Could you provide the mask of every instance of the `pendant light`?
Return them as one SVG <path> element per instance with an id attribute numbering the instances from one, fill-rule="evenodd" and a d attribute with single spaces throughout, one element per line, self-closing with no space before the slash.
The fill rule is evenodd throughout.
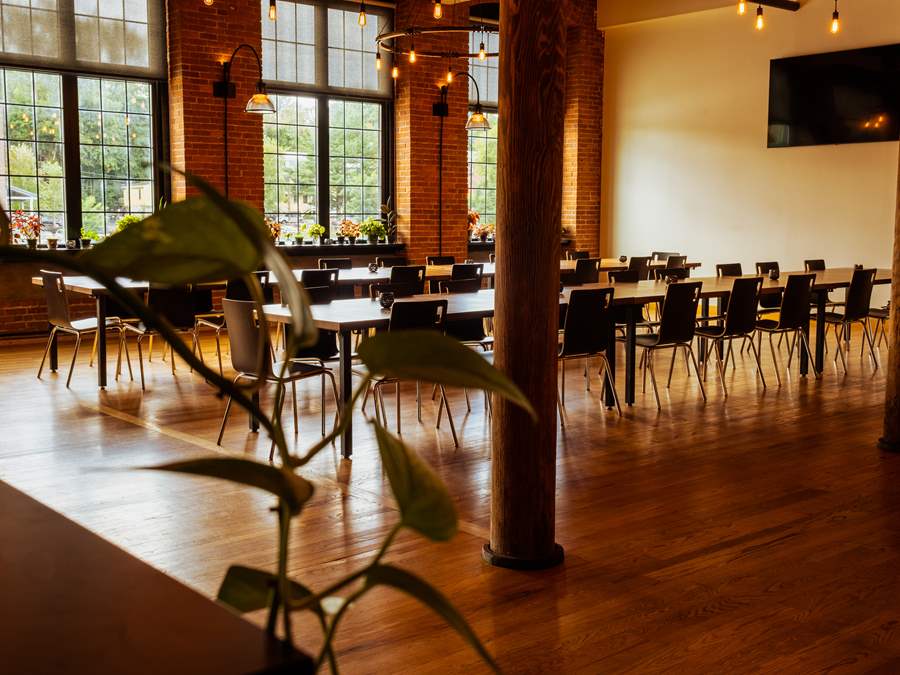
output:
<path id="1" fill-rule="evenodd" d="M 277 13 L 276 4 L 276 0 L 270 0 L 269 4 L 268 13 L 268 18 L 272 21 L 276 20 Z"/>
<path id="2" fill-rule="evenodd" d="M 762 5 L 760 4 L 758 7 L 756 14 L 756 20 L 755 27 L 757 31 L 761 31 L 764 29 L 765 25 Z"/>
<path id="3" fill-rule="evenodd" d="M 441 0 L 434 0 L 433 9 L 433 18 L 440 20 L 443 16 L 443 9 Z"/>
<path id="4" fill-rule="evenodd" d="M 396 65 L 392 67 L 391 75 L 392 79 L 396 80 L 399 76 L 399 69 Z"/>
<path id="5" fill-rule="evenodd" d="M 367 18 L 365 4 L 364 2 L 361 2 L 357 21 L 359 26 L 363 29 L 367 24 Z"/>
<path id="6" fill-rule="evenodd" d="M 414 43 L 411 43 L 411 45 L 408 57 L 409 59 L 409 63 L 412 64 L 416 63 L 417 59 L 417 56 L 415 48 Z"/>
<path id="7" fill-rule="evenodd" d="M 448 70 L 446 76 L 446 80 L 447 84 L 452 84 L 453 80 L 453 77 L 452 66 L 448 66 Z"/>
<path id="8" fill-rule="evenodd" d="M 375 60 L 376 70 L 379 71 L 382 69 L 382 58 L 379 49 L 376 53 L 376 58 Z"/>
<path id="9" fill-rule="evenodd" d="M 738 15 L 743 17 L 746 13 L 746 2 L 745 0 L 741 0 L 738 5 Z"/>
<path id="10" fill-rule="evenodd" d="M 486 58 L 486 54 L 485 43 L 482 41 L 480 44 L 479 48 L 478 59 L 484 61 Z"/>
<path id="11" fill-rule="evenodd" d="M 840 30 L 840 17 L 838 9 L 838 4 L 837 0 L 835 0 L 834 9 L 832 16 L 830 31 L 833 34 L 837 34 Z"/>
<path id="12" fill-rule="evenodd" d="M 214 4 L 214 0 L 203 0 L 203 4 L 207 6 L 211 6 Z"/>

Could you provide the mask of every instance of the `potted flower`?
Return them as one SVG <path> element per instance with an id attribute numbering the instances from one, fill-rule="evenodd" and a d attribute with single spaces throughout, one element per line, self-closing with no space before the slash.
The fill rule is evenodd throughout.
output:
<path id="1" fill-rule="evenodd" d="M 340 235 L 347 238 L 352 246 L 360 234 L 360 228 L 359 224 L 349 219 L 345 219 L 341 221 L 339 229 Z"/>
<path id="2" fill-rule="evenodd" d="M 99 242 L 101 238 L 99 231 L 89 226 L 83 226 L 81 229 L 81 248 L 86 249 L 91 247 L 93 242 Z"/>
<path id="3" fill-rule="evenodd" d="M 17 233 L 22 238 L 26 240 L 28 248 L 35 249 L 39 239 L 42 225 L 39 214 L 26 214 L 22 210 L 18 210 L 13 213 L 11 224 L 11 229 Z"/>
<path id="4" fill-rule="evenodd" d="M 470 209 L 467 214 L 467 221 L 468 229 L 473 239 L 478 239 L 477 235 L 475 231 L 479 225 L 480 219 L 480 214 L 474 209 Z"/>
<path id="5" fill-rule="evenodd" d="M 378 244 L 378 238 L 386 236 L 386 232 L 385 227 L 382 221 L 374 217 L 370 217 L 360 223 L 359 228 L 361 234 L 367 236 L 369 244 Z"/>
<path id="6" fill-rule="evenodd" d="M 265 217 L 264 221 L 273 242 L 277 242 L 281 236 L 282 226 L 280 222 L 274 219 L 267 217 Z"/>
<path id="7" fill-rule="evenodd" d="M 307 226 L 306 230 L 308 235 L 313 238 L 314 242 L 321 246 L 323 243 L 323 238 L 326 232 L 325 227 L 317 223 L 311 225 Z"/>

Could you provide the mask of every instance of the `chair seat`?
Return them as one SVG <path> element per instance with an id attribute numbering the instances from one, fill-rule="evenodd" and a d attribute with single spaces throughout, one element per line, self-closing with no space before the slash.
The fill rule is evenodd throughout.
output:
<path id="1" fill-rule="evenodd" d="M 724 326 L 697 326 L 695 332 L 697 336 L 707 338 L 720 338 L 725 336 L 725 330 Z"/>
<path id="2" fill-rule="evenodd" d="M 825 322 L 833 324 L 839 324 L 844 322 L 844 316 L 842 313 L 832 312 L 825 312 L 824 317 Z"/>
<path id="3" fill-rule="evenodd" d="M 759 330 L 769 331 L 776 330 L 778 327 L 779 322 L 775 320 L 771 319 L 759 319 L 756 325 Z"/>
<path id="4" fill-rule="evenodd" d="M 84 332 L 96 330 L 98 326 L 96 316 L 83 319 L 75 320 L 70 322 L 71 328 L 79 332 Z M 121 320 L 117 317 L 106 317 L 106 328 L 115 327 L 120 327 L 122 324 Z"/>
<path id="5" fill-rule="evenodd" d="M 890 310 L 885 308 L 870 308 L 869 315 L 871 318 L 880 319 L 886 320 L 890 318 Z"/>
<path id="6" fill-rule="evenodd" d="M 643 347 L 652 347 L 656 346 L 659 342 L 659 336 L 655 334 L 644 334 L 640 335 L 637 335 L 635 339 L 636 345 Z"/>
<path id="7" fill-rule="evenodd" d="M 485 361 L 487 361 L 490 365 L 494 365 L 494 351 L 487 351 L 485 352 L 481 352 L 480 354 Z"/>
<path id="8" fill-rule="evenodd" d="M 288 364 L 286 375 L 288 379 L 299 379 L 305 377 L 323 374 L 327 369 L 321 363 L 313 361 L 309 361 L 291 360 Z M 284 361 L 274 362 L 272 369 L 273 378 L 278 380 L 277 376 L 285 365 Z"/>

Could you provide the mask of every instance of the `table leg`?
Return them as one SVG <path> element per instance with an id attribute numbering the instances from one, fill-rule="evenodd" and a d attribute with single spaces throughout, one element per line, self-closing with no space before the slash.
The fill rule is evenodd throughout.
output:
<path id="1" fill-rule="evenodd" d="M 636 314 L 641 311 L 641 305 L 626 305 L 626 331 L 625 354 L 626 379 L 625 386 L 625 401 L 627 405 L 633 405 L 635 401 L 636 340 Z"/>
<path id="2" fill-rule="evenodd" d="M 96 295 L 96 313 L 98 337 L 97 360 L 98 387 L 102 389 L 107 386 L 107 376 L 106 329 L 107 307 L 106 296 L 102 294 Z"/>
<path id="3" fill-rule="evenodd" d="M 54 332 L 50 342 L 50 349 L 49 353 L 50 367 L 51 372 L 56 372 L 58 369 L 58 332 Z M 50 329 L 52 333 L 53 329 L 51 324 Z"/>
<path id="4" fill-rule="evenodd" d="M 610 318 L 608 332 L 608 346 L 606 352 L 610 376 L 613 383 L 615 383 L 616 363 L 616 328 L 614 318 L 611 311 L 609 312 Z M 607 407 L 610 408 L 615 405 L 612 388 L 607 381 L 605 388 L 605 402 Z"/>
<path id="5" fill-rule="evenodd" d="M 698 353 L 699 361 L 702 362 L 706 360 L 707 342 L 706 338 L 700 338 L 699 341 Z M 708 297 L 703 297 L 701 300 L 701 319 L 708 319 L 709 317 L 710 302 Z M 709 321 L 703 321 L 703 326 L 708 326 Z"/>
<path id="6" fill-rule="evenodd" d="M 341 413 L 352 417 L 353 411 L 348 408 L 352 395 L 352 333 L 348 329 L 339 333 L 340 346 L 339 363 L 339 382 L 341 405 Z M 352 454 L 353 431 L 351 419 L 341 437 L 341 453 L 344 458 L 350 458 Z"/>
<path id="7" fill-rule="evenodd" d="M 816 302 L 817 306 L 816 317 L 816 338 L 815 359 L 816 369 L 822 374 L 824 367 L 824 349 L 826 337 L 826 324 L 824 318 L 826 310 L 827 292 L 823 291 L 821 292 L 816 292 Z"/>
<path id="8" fill-rule="evenodd" d="M 258 432 L 260 426 L 257 417 L 250 412 L 248 415 L 248 425 L 251 432 Z M 252 401 L 257 408 L 259 408 L 260 402 L 260 397 L 259 390 L 258 388 L 253 391 L 251 397 Z"/>

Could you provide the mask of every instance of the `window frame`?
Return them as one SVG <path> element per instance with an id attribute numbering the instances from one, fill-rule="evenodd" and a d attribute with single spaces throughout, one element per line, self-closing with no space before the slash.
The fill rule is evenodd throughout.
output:
<path id="1" fill-rule="evenodd" d="M 472 164 L 468 155 L 469 151 L 470 135 L 471 132 L 467 131 L 467 209 L 472 210 L 471 196 L 473 188 L 471 183 L 472 173 Z M 482 105 L 482 111 L 487 115 L 495 115 L 499 118 L 498 106 L 488 106 Z M 493 188 L 495 201 L 495 208 L 493 222 L 496 226 L 496 207 L 497 187 L 496 182 Z M 474 101 L 469 107 L 469 113 L 475 109 Z M 492 188 L 474 188 L 481 190 L 488 190 Z M 497 164 L 495 161 L 494 165 L 496 168 Z M 486 165 L 490 163 L 482 163 Z"/>

